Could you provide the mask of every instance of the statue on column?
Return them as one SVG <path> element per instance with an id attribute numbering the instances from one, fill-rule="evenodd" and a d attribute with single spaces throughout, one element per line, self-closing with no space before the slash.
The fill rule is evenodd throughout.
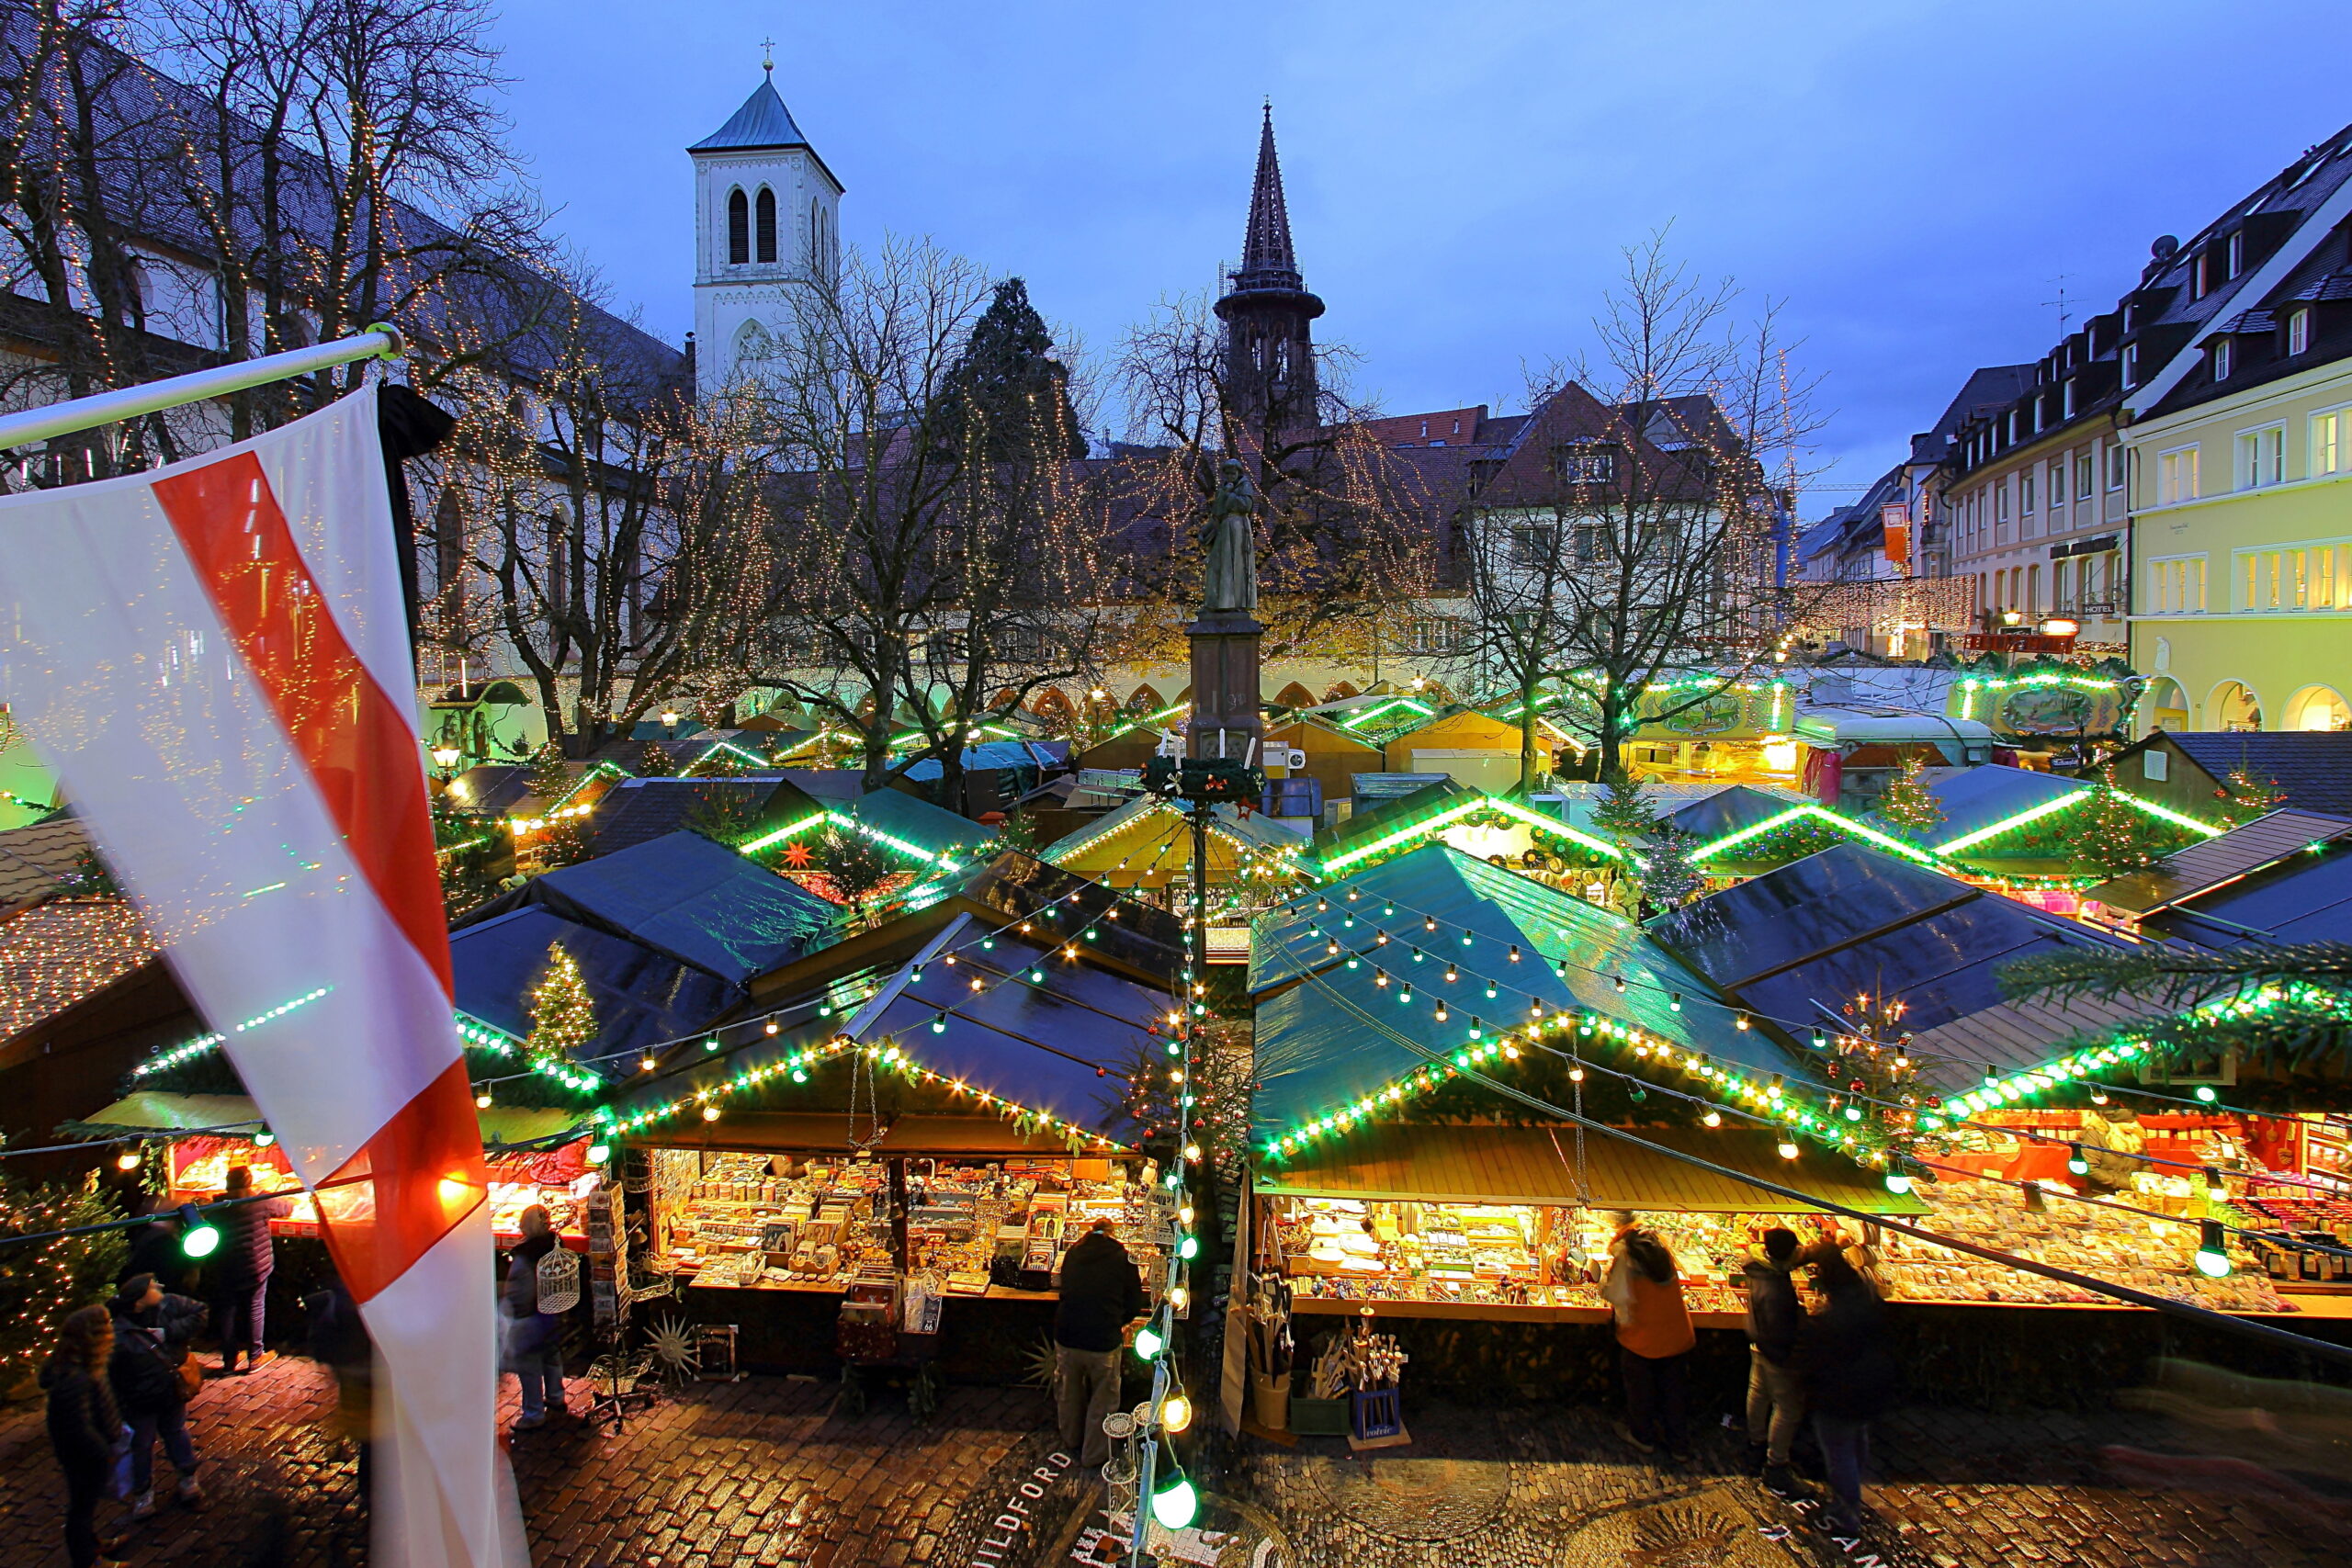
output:
<path id="1" fill-rule="evenodd" d="M 1253 612 L 1259 604 L 1253 524 L 1260 499 L 1241 461 L 1228 457 L 1220 464 L 1218 487 L 1210 502 L 1203 535 L 1205 562 L 1203 612 L 1228 611 Z"/>

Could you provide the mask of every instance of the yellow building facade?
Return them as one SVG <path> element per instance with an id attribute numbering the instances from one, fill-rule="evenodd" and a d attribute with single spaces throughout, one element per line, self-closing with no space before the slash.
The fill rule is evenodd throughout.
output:
<path id="1" fill-rule="evenodd" d="M 2132 496 L 2131 663 L 2149 677 L 2138 729 L 2352 729 L 2352 359 L 2338 358 L 2224 398 L 2197 403 L 2126 427 Z"/>

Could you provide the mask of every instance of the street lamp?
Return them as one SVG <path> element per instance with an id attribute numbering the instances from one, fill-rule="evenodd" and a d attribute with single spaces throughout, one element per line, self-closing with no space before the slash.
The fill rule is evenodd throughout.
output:
<path id="1" fill-rule="evenodd" d="M 446 774 L 453 773 L 463 754 L 459 749 L 453 745 L 445 744 L 433 748 L 431 755 L 436 766 Z"/>
<path id="2" fill-rule="evenodd" d="M 665 730 L 665 739 L 675 739 L 675 731 L 681 716 L 675 709 L 664 709 L 660 716 L 660 720 Z"/>

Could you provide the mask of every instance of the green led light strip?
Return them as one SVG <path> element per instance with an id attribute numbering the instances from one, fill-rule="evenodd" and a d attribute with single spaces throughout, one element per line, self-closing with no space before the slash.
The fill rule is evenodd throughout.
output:
<path id="1" fill-rule="evenodd" d="M 1374 716 L 1400 706 L 1410 707 L 1422 716 L 1432 716 L 1437 710 L 1408 698 L 1397 697 L 1364 709 L 1342 720 L 1340 728 L 1351 729 Z"/>
<path id="2" fill-rule="evenodd" d="M 1740 1071 L 1715 1066 L 1706 1055 L 1593 1011 L 1555 1013 L 1525 1030 L 1525 1046 L 1543 1049 L 1541 1033 L 1566 1028 L 1573 1018 L 1579 1036 L 1601 1036 L 1645 1059 L 1655 1053 L 1664 1063 L 1706 1082 L 1728 1108 L 1734 1099 L 1747 1103 L 1757 1119 L 1781 1122 L 1789 1129 L 1873 1167 L 1883 1160 L 1883 1153 L 1860 1138 L 1864 1113 L 1851 1103 L 1837 1113 L 1799 1101 L 1781 1082 L 1759 1082 Z M 1521 1043 L 1506 1029 L 1490 1041 L 1476 1023 L 1468 1027 L 1466 1043 L 1449 1052 L 1453 1064 L 1440 1070 L 1425 1063 L 1365 1096 L 1295 1124 L 1291 1130 L 1261 1144 L 1262 1155 L 1278 1160 L 1320 1137 L 1346 1132 L 1378 1111 L 1442 1087 L 1463 1071 L 1499 1057 L 1518 1060 Z M 1666 1093 L 1681 1092 L 1655 1085 Z"/>
<path id="3" fill-rule="evenodd" d="M 748 856 L 796 836 L 826 821 L 831 813 L 820 811 L 738 846 L 739 853 Z"/>
<path id="4" fill-rule="evenodd" d="M 1616 860 L 1626 858 L 1617 848 L 1555 819 L 1549 818 L 1507 800 L 1483 795 L 1458 803 L 1419 821 L 1394 830 L 1367 844 L 1360 845 L 1324 861 L 1322 870 L 1327 876 L 1338 874 L 1342 868 L 1417 837 L 1433 837 L 1447 825 L 1481 809 L 1495 809 L 1537 830 L 1576 842 Z"/>
<path id="5" fill-rule="evenodd" d="M 1825 821 L 1837 829 L 1926 865 L 1939 868 L 1943 862 L 1937 854 L 1879 831 L 1818 805 L 1800 805 L 1726 835 L 1693 852 L 1692 860 L 1706 859 L 1771 830 L 1808 817 Z"/>
<path id="6" fill-rule="evenodd" d="M 765 767 L 772 765 L 767 759 L 760 757 L 729 742 L 719 741 L 714 743 L 692 762 L 681 776 L 690 775 L 694 768 L 699 766 L 721 750 L 730 751 L 746 761 L 757 766 Z"/>
<path id="7" fill-rule="evenodd" d="M 549 817 L 568 804 L 573 796 L 602 773 L 608 773 L 620 777 L 629 776 L 625 770 L 607 761 L 599 761 L 588 769 L 548 807 Z"/>
<path id="8" fill-rule="evenodd" d="M 1966 1115 L 2007 1106 L 2036 1094 L 2079 1080 L 2092 1079 L 2105 1069 L 2135 1062 L 2154 1048 L 2145 1033 L 2121 1032 L 2104 1044 L 2072 1053 L 2032 1068 L 1988 1078 L 1981 1088 L 1952 1098 L 1947 1104 Z M 2192 1019 L 2210 1019 L 2262 1014 L 2287 1004 L 2322 1008 L 2337 1017 L 2352 1018 L 2352 998 L 2335 989 L 2295 982 L 2281 986 L 2266 986 L 2250 994 L 2214 999 L 2188 1010 L 2182 1016 Z"/>
<path id="9" fill-rule="evenodd" d="M 1950 856 L 2016 828 L 2096 797 L 2098 790 L 2086 787 L 2039 804 L 1988 826 L 1934 846 L 1939 854 Z M 2160 820 L 2201 833 L 2209 838 L 2218 837 L 2227 830 L 2199 820 L 2120 789 L 2112 792 L 2115 797 Z"/>

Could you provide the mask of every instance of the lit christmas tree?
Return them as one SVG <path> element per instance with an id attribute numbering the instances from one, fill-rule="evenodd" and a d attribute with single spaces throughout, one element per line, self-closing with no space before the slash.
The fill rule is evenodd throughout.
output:
<path id="1" fill-rule="evenodd" d="M 2109 876 L 2119 876 L 2153 867 L 2184 844 L 2183 830 L 2168 829 L 2121 797 L 2110 765 L 2070 834 L 2078 859 Z"/>
<path id="2" fill-rule="evenodd" d="M 6 1267 L 0 1267 L 0 1391 L 29 1391 L 32 1379 L 47 1357 L 55 1330 L 71 1311 L 104 1300 L 126 1250 L 120 1231 L 15 1245 L 6 1250 Z M 95 1176 L 83 1185 L 23 1183 L 0 1172 L 0 1238 L 35 1235 L 120 1219 L 116 1201 L 97 1187 Z"/>
<path id="3" fill-rule="evenodd" d="M 2226 783 L 2230 795 L 2232 814 L 2240 820 L 2246 820 L 2283 807 L 2287 802 L 2287 793 L 2272 779 L 2255 777 L 2247 764 L 2243 763 L 2229 773 Z"/>
<path id="4" fill-rule="evenodd" d="M 596 1034 L 593 998 L 574 958 L 558 943 L 550 943 L 548 966 L 531 993 L 529 1007 L 531 1027 L 526 1052 L 536 1060 L 571 1063 L 586 1053 Z"/>
<path id="5" fill-rule="evenodd" d="M 554 742 L 543 745 L 532 759 L 528 777 L 528 786 L 531 794 L 540 801 L 543 807 L 550 807 L 571 785 L 571 776 L 560 749 Z"/>
<path id="6" fill-rule="evenodd" d="M 1877 812 L 1880 817 L 1912 838 L 1923 840 L 1927 834 L 1945 819 L 1939 802 L 1924 780 L 1925 767 L 1917 753 L 1905 757 L 1894 777 L 1890 781 L 1878 802 Z"/>

